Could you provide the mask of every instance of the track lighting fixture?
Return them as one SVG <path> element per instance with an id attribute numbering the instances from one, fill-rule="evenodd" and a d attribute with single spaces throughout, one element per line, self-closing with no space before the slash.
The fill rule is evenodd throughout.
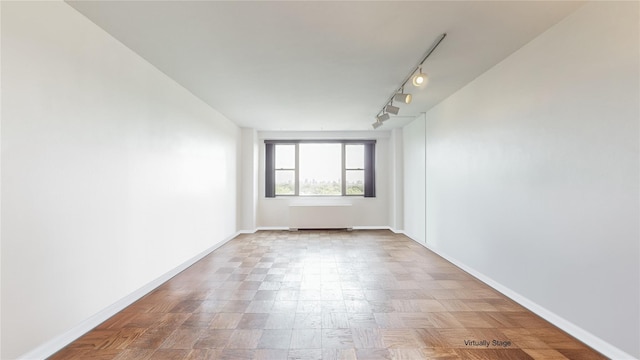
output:
<path id="1" fill-rule="evenodd" d="M 402 88 L 401 92 L 394 95 L 393 100 L 396 101 L 407 104 L 410 104 L 412 99 L 412 95 L 410 94 L 405 94 L 403 89 Z"/>
<path id="2" fill-rule="evenodd" d="M 376 117 L 378 122 L 383 122 L 389 119 L 390 117 L 388 113 L 384 113 L 384 112 Z"/>
<path id="3" fill-rule="evenodd" d="M 384 111 L 391 114 L 396 115 L 399 113 L 399 107 L 393 106 L 391 102 L 389 105 L 385 106 Z"/>
<path id="4" fill-rule="evenodd" d="M 427 85 L 428 79 L 428 78 L 426 74 L 422 73 L 422 69 L 421 66 L 419 69 L 419 73 L 413 76 L 412 82 L 414 86 L 418 87 Z"/>
<path id="5" fill-rule="evenodd" d="M 393 101 L 405 104 L 410 104 L 412 99 L 412 95 L 404 92 L 404 87 L 410 79 L 412 80 L 412 84 L 417 87 L 424 87 L 428 81 L 428 75 L 422 72 L 422 66 L 426 60 L 438 46 L 446 36 L 447 34 L 443 32 L 435 41 L 423 57 L 407 76 L 396 91 L 392 94 L 376 117 L 376 122 L 372 124 L 373 128 L 376 129 L 382 125 L 382 123 L 390 118 L 389 114 L 397 115 L 399 112 L 399 108 L 393 105 Z"/>

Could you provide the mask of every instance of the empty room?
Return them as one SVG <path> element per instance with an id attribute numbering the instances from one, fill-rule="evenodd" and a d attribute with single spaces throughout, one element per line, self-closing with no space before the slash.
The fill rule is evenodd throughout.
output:
<path id="1" fill-rule="evenodd" d="M 640 359 L 640 3 L 633 1 L 0 1 L 0 359 L 359 359 Z"/>

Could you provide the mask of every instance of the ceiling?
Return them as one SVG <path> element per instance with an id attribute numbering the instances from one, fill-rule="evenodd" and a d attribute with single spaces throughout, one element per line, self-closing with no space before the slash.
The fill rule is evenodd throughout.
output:
<path id="1" fill-rule="evenodd" d="M 413 94 L 412 104 L 401 106 L 399 116 L 392 116 L 380 130 L 404 125 L 421 112 L 426 111 L 496 64 L 579 7 L 582 2 L 570 1 L 256 1 L 66 1 L 74 8 L 191 92 L 240 126 L 264 130 L 312 131 L 317 130 L 370 130 L 376 115 L 440 34 L 447 33 L 446 38 L 424 64 L 423 70 L 429 75 L 429 85 L 422 90 L 410 85 L 405 89 Z"/>

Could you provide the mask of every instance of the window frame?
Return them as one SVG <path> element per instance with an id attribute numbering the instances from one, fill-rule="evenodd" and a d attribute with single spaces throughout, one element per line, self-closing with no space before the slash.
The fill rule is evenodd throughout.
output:
<path id="1" fill-rule="evenodd" d="M 265 146 L 265 197 L 269 198 L 294 196 L 299 197 L 343 197 L 347 196 L 352 197 L 375 197 L 375 148 L 376 140 L 362 140 L 351 139 L 347 140 L 264 140 Z M 299 157 L 299 144 L 341 144 L 341 195 L 300 195 L 300 185 L 299 172 L 300 168 Z M 295 169 L 275 169 L 276 145 L 295 145 Z M 278 170 L 285 170 L 289 171 L 294 170 L 295 177 L 294 194 L 275 194 L 275 175 Z M 362 170 L 364 174 L 364 190 L 363 194 L 346 194 L 346 175 L 348 170 Z M 364 145 L 364 159 L 363 168 L 346 169 L 346 145 Z"/>
<path id="2" fill-rule="evenodd" d="M 277 196 L 297 196 L 299 193 L 299 180 L 298 182 L 299 174 L 299 144 L 295 144 L 279 144 L 282 145 L 294 145 L 294 168 L 279 168 L 275 167 L 275 162 L 274 165 L 274 178 L 278 178 L 276 175 L 278 171 L 294 171 L 294 194 L 275 194 L 275 188 L 273 193 Z M 274 156 L 278 155 L 277 154 L 277 150 L 276 152 L 274 148 Z M 275 186 L 275 180 L 274 183 Z"/>
<path id="3" fill-rule="evenodd" d="M 363 145 L 365 144 L 347 143 L 342 143 L 342 196 L 364 196 L 365 191 L 364 190 L 364 179 L 363 180 L 363 190 L 362 194 L 347 194 L 347 173 L 350 171 L 363 171 L 363 179 L 364 177 L 365 169 L 365 164 L 366 162 L 363 156 L 363 161 L 362 168 L 347 168 L 347 152 L 346 150 L 348 145 Z M 362 150 L 366 153 L 366 148 Z"/>

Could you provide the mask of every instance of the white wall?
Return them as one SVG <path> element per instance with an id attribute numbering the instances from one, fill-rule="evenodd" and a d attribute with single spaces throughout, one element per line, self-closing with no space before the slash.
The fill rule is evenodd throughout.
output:
<path id="1" fill-rule="evenodd" d="M 256 229 L 258 196 L 258 150 L 259 148 L 257 134 L 257 130 L 250 128 L 241 128 L 242 135 L 241 144 L 241 159 L 240 164 L 242 169 L 242 173 L 240 179 L 241 191 L 239 191 L 241 199 L 241 221 L 239 229 L 246 231 L 252 231 Z"/>
<path id="2" fill-rule="evenodd" d="M 389 206 L 391 199 L 391 190 L 389 184 L 390 161 L 389 148 L 389 132 L 381 131 L 369 132 L 259 132 L 259 191 L 257 222 L 259 228 L 288 228 L 289 203 L 300 201 L 301 197 L 287 197 L 265 198 L 264 185 L 265 180 L 264 169 L 264 139 L 376 139 L 376 198 L 352 197 L 303 197 L 306 203 L 312 202 L 325 203 L 329 200 L 339 203 L 351 204 L 353 211 L 356 215 L 354 226 L 363 227 L 389 227 Z"/>
<path id="3" fill-rule="evenodd" d="M 425 243 L 425 213 L 426 209 L 425 198 L 425 184 L 426 180 L 425 176 L 425 115 L 421 114 L 412 122 L 404 127 L 403 132 L 404 186 L 404 231 L 407 236 L 422 243 Z"/>
<path id="4" fill-rule="evenodd" d="M 2 132 L 1 136 L 2 250 L 2 359 L 12 359 L 55 337 L 236 232 L 236 175 L 238 128 L 64 3 L 60 2 L 2 2 Z"/>
<path id="5" fill-rule="evenodd" d="M 538 305 L 575 334 L 615 359 L 625 358 L 624 352 L 640 358 L 640 345 L 639 170 L 639 3 L 592 2 L 587 4 L 427 113 L 426 142 L 426 201 L 427 245 Z"/>
<path id="6" fill-rule="evenodd" d="M 390 167 L 389 176 L 390 180 L 389 183 L 391 196 L 389 210 L 389 226 L 396 231 L 404 229 L 404 160 L 403 155 L 404 151 L 403 132 L 403 128 L 394 128 L 391 132 L 389 147 Z"/>

